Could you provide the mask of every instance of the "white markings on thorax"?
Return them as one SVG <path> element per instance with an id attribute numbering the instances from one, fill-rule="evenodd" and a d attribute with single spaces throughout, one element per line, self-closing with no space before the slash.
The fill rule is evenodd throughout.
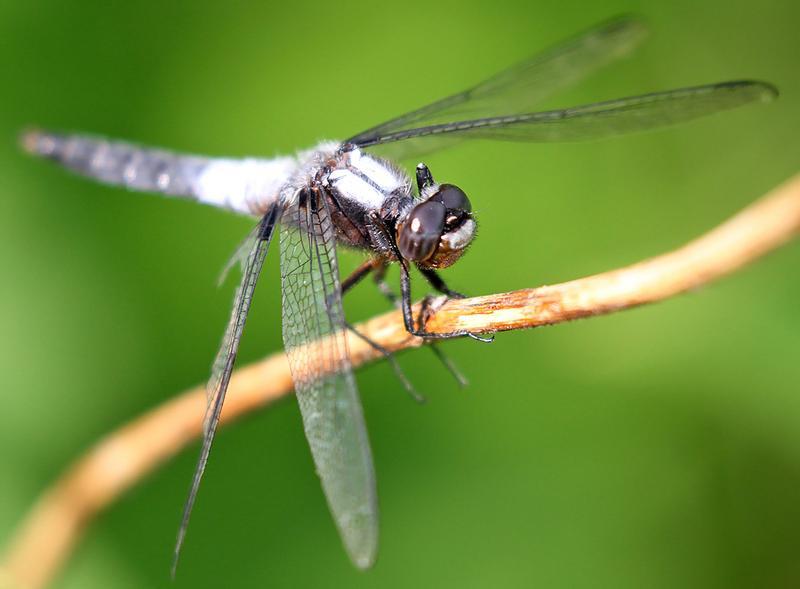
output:
<path id="1" fill-rule="evenodd" d="M 345 198 L 355 200 L 367 208 L 380 209 L 386 199 L 386 195 L 404 187 L 407 183 L 404 177 L 387 164 L 368 155 L 362 153 L 357 149 L 347 153 L 346 167 L 338 168 L 329 174 L 328 179 L 332 186 Z"/>
<path id="2" fill-rule="evenodd" d="M 363 153 L 357 149 L 350 152 L 349 162 L 352 167 L 374 183 L 385 192 L 392 192 L 404 184 L 403 178 L 398 178 L 397 173 L 390 167 L 370 156 Z"/>
<path id="3" fill-rule="evenodd" d="M 373 209 L 380 209 L 385 198 L 384 192 L 368 181 L 361 176 L 348 169 L 338 169 L 329 174 L 329 181 L 344 198 L 354 200 L 368 208 Z"/>

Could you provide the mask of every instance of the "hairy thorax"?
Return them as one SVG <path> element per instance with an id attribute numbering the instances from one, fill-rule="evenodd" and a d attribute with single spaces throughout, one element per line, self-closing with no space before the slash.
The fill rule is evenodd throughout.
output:
<path id="1" fill-rule="evenodd" d="M 344 245 L 361 249 L 375 250 L 373 240 L 368 228 L 370 215 L 378 215 L 382 217 L 396 216 L 398 207 L 407 206 L 412 202 L 411 181 L 405 173 L 386 160 L 364 153 L 357 149 L 342 151 L 337 143 L 323 143 L 308 152 L 305 158 L 301 155 L 297 172 L 286 188 L 291 194 L 289 201 L 305 206 L 307 201 L 298 202 L 299 196 L 306 191 L 313 192 L 315 198 L 324 198 L 336 232 L 337 240 Z"/>

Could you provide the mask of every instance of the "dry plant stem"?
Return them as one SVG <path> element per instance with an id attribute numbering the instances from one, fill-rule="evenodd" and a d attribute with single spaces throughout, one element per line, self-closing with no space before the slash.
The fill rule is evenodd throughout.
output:
<path id="1" fill-rule="evenodd" d="M 708 283 L 735 270 L 791 239 L 800 232 L 800 176 L 796 176 L 706 235 L 677 250 L 628 267 L 561 284 L 446 302 L 427 323 L 428 330 L 442 332 L 460 330 L 481 333 L 527 328 L 612 312 L 664 299 Z M 30 589 L 42 588 L 52 579 L 93 517 L 137 481 L 198 437 L 206 405 L 205 388 L 200 386 L 164 403 L 103 439 L 47 490 L 30 512 L 10 544 L 0 568 L 0 580 L 12 587 Z M 232 378 L 221 422 L 224 424 L 290 393 L 293 386 L 285 356 L 278 354 L 237 371 Z M 423 341 L 406 333 L 399 312 L 390 312 L 357 326 L 360 331 L 391 351 L 422 345 Z M 349 343 L 353 365 L 358 366 L 380 356 L 368 344 L 350 333 Z"/>

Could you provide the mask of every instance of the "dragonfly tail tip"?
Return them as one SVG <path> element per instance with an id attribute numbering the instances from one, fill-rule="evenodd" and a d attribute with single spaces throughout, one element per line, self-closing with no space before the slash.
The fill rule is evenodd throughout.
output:
<path id="1" fill-rule="evenodd" d="M 42 136 L 42 131 L 36 128 L 25 128 L 19 135 L 18 141 L 21 149 L 30 154 L 38 154 L 40 149 L 38 149 Z"/>

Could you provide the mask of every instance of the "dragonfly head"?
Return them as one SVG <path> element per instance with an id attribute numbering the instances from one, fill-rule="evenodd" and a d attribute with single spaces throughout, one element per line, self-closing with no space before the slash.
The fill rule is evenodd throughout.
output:
<path id="1" fill-rule="evenodd" d="M 461 189 L 451 184 L 440 184 L 430 191 L 430 196 L 413 207 L 403 221 L 397 225 L 396 238 L 399 251 L 405 259 L 416 262 L 422 267 L 436 269 L 450 266 L 461 257 L 474 238 L 476 230 L 476 224 L 472 214 L 471 205 L 467 196 Z"/>

